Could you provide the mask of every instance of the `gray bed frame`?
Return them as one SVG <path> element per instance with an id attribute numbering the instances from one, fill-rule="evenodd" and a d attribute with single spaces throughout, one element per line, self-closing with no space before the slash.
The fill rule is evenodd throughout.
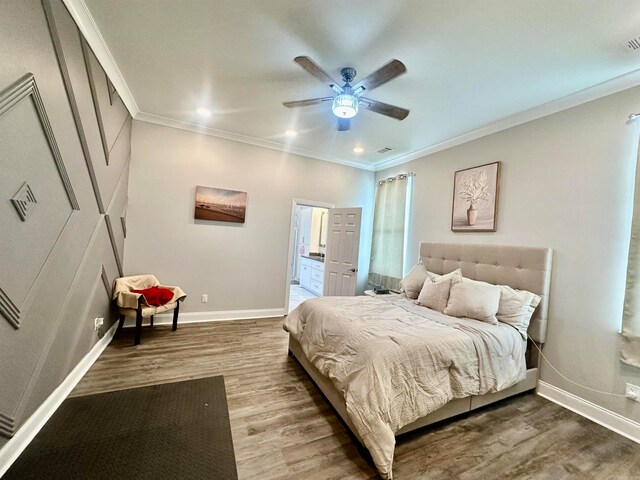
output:
<path id="1" fill-rule="evenodd" d="M 552 249 L 546 248 L 512 246 L 420 242 L 420 257 L 427 270 L 439 274 L 446 274 L 460 267 L 464 277 L 496 284 L 507 285 L 516 289 L 527 290 L 541 296 L 541 301 L 531 320 L 528 332 L 530 337 L 540 346 L 545 342 L 546 337 L 548 310 L 548 301 L 552 263 Z M 397 432 L 396 436 L 415 430 L 422 427 L 481 407 L 528 390 L 535 389 L 537 384 L 539 360 L 536 350 L 529 341 L 527 352 L 527 373 L 525 379 L 509 388 L 499 392 L 453 400 L 434 412 L 405 426 Z M 348 415 L 343 397 L 335 388 L 330 380 L 319 372 L 305 356 L 299 343 L 290 334 L 289 341 L 289 352 L 302 366 L 337 412 L 356 438 L 363 443 Z"/>

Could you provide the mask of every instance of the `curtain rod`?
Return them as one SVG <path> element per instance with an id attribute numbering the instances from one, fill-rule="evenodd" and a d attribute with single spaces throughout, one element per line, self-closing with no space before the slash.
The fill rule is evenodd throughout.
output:
<path id="1" fill-rule="evenodd" d="M 376 184 L 381 185 L 385 183 L 386 182 L 391 182 L 397 179 L 403 179 L 408 177 L 412 177 L 416 175 L 414 172 L 408 172 L 406 173 L 401 173 L 394 176 L 387 177 L 387 178 L 376 181 Z"/>

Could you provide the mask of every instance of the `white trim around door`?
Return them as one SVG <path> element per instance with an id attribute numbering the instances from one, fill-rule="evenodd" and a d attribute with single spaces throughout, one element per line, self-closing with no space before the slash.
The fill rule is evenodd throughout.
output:
<path id="1" fill-rule="evenodd" d="M 287 263 L 287 271 L 285 289 L 284 311 L 287 315 L 289 311 L 290 287 L 293 273 L 292 271 L 293 251 L 295 239 L 296 215 L 297 206 L 306 206 L 330 209 L 335 207 L 335 205 L 331 203 L 323 202 L 312 200 L 297 198 L 293 198 L 292 200 L 288 248 Z"/>

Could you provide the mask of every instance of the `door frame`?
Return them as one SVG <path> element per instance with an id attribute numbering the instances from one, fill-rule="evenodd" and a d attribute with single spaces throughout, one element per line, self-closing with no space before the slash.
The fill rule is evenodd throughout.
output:
<path id="1" fill-rule="evenodd" d="M 290 223 L 290 227 L 288 247 L 287 264 L 287 270 L 285 288 L 285 294 L 284 307 L 285 315 L 289 314 L 290 285 L 293 272 L 292 271 L 293 251 L 295 239 L 296 211 L 298 206 L 305 206 L 330 209 L 335 208 L 335 204 L 324 202 L 297 198 L 293 198 L 292 201 Z"/>

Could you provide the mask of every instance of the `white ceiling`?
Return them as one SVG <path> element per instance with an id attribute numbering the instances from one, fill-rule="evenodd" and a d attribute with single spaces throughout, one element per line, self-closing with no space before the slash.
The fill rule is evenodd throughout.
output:
<path id="1" fill-rule="evenodd" d="M 406 159 L 411 155 L 470 132 L 477 131 L 510 117 L 640 68 L 640 53 L 628 54 L 619 44 L 640 32 L 640 4 L 635 0 L 436 0 L 338 1 L 286 0 L 85 0 L 87 8 L 140 110 L 139 118 L 185 126 L 196 124 L 208 127 L 208 133 L 302 153 L 318 158 L 355 163 L 371 169 Z M 352 131 L 337 133 L 329 104 L 295 109 L 284 108 L 281 102 L 331 95 L 331 90 L 292 62 L 297 55 L 308 55 L 338 80 L 341 67 L 352 66 L 358 71 L 356 82 L 395 57 L 407 66 L 408 73 L 368 93 L 368 97 L 412 110 L 407 119 L 400 122 L 363 109 L 352 122 Z M 194 111 L 202 105 L 214 113 L 205 120 Z M 292 139 L 282 134 L 288 127 L 300 131 Z M 362 145 L 366 151 L 359 155 L 352 152 L 354 145 Z M 388 146 L 394 150 L 381 156 L 375 151 Z M 69 4 L 82 4 L 82 0 L 64 0 Z"/>

